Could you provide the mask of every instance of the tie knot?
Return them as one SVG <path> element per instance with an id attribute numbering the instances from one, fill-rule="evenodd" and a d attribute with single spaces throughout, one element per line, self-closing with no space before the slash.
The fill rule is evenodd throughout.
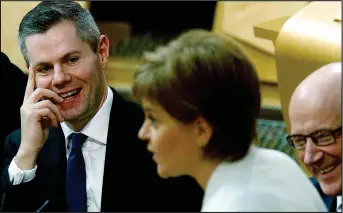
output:
<path id="1" fill-rule="evenodd" d="M 73 133 L 72 135 L 71 133 L 72 139 L 72 147 L 70 148 L 75 149 L 81 149 L 81 148 L 83 144 L 87 138 L 87 136 L 81 133 Z"/>

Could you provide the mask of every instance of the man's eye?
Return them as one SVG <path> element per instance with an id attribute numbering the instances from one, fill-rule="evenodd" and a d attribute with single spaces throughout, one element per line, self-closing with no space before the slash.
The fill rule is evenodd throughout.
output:
<path id="1" fill-rule="evenodd" d="M 52 69 L 48 66 L 43 66 L 39 68 L 38 67 L 37 72 L 44 73 L 48 72 Z"/>
<path id="2" fill-rule="evenodd" d="M 68 59 L 68 63 L 70 64 L 74 64 L 80 59 L 78 57 L 72 57 Z"/>
<path id="3" fill-rule="evenodd" d="M 322 137 L 318 137 L 317 140 L 320 142 L 324 142 L 322 143 L 326 142 L 330 142 L 334 139 L 333 138 L 332 136 L 320 136 Z"/>
<path id="4" fill-rule="evenodd" d="M 297 138 L 294 138 L 293 140 L 295 143 L 302 144 L 306 143 L 306 139 L 304 138 L 299 138 L 301 137 Z"/>

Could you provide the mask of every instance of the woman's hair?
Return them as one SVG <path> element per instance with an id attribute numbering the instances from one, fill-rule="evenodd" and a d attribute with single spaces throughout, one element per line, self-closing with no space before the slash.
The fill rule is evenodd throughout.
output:
<path id="1" fill-rule="evenodd" d="M 191 123 L 201 116 L 207 120 L 213 129 L 211 138 L 204 150 L 205 157 L 235 161 L 245 156 L 256 134 L 256 122 L 260 109 L 260 93 L 258 77 L 253 66 L 231 38 L 203 30 L 191 30 L 182 34 L 166 46 L 157 48 L 155 52 L 145 54 L 144 58 L 145 62 L 140 66 L 134 76 L 134 80 L 132 89 L 133 95 L 136 99 L 147 98 L 156 101 L 164 107 L 169 114 L 184 123 Z"/>

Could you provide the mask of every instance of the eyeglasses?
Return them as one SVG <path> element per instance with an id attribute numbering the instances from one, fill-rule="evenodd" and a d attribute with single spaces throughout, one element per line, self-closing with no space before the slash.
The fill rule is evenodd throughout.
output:
<path id="1" fill-rule="evenodd" d="M 342 132 L 342 126 L 334 130 L 323 130 L 317 131 L 308 135 L 304 135 L 296 134 L 287 136 L 286 138 L 289 144 L 295 149 L 300 150 L 305 148 L 307 138 L 310 137 L 314 143 L 318 146 L 327 146 L 336 142 L 336 138 L 339 133 L 341 134 Z"/>

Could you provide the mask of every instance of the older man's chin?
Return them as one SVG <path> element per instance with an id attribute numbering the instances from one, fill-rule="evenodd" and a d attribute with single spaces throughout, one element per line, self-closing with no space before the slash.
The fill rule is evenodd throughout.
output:
<path id="1" fill-rule="evenodd" d="M 335 171 L 337 175 L 336 175 L 334 179 L 329 181 L 324 179 L 322 181 L 320 177 L 317 179 L 323 192 L 328 196 L 337 196 L 342 195 L 342 184 L 341 167 L 340 169 L 336 169 L 340 171 Z"/>
<path id="2" fill-rule="evenodd" d="M 342 195 L 342 187 L 341 183 L 335 183 L 333 184 L 328 185 L 324 184 L 320 184 L 321 188 L 325 195 L 330 196 L 337 196 Z"/>

